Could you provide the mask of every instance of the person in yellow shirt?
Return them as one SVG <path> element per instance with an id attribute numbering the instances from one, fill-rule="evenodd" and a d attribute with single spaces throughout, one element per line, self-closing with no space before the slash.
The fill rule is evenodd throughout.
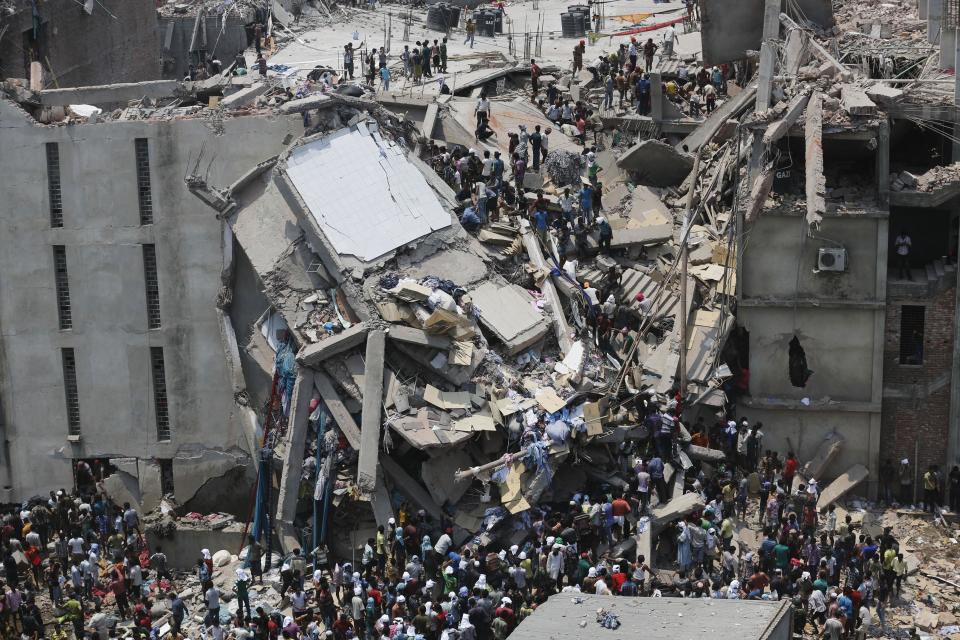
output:
<path id="1" fill-rule="evenodd" d="M 892 567 L 894 574 L 894 580 L 896 593 L 899 597 L 903 580 L 906 576 L 908 571 L 907 564 L 904 559 L 902 554 L 897 554 L 895 559 L 892 563 Z"/>
<path id="2" fill-rule="evenodd" d="M 930 465 L 927 472 L 923 475 L 924 503 L 924 510 L 934 513 L 939 504 L 939 473 L 936 465 Z"/>

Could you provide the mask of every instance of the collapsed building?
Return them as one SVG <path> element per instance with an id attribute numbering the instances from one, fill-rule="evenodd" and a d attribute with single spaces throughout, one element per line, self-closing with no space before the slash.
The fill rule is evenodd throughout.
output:
<path id="1" fill-rule="evenodd" d="M 703 2 L 703 58 L 709 64 L 736 60 L 750 79 L 704 120 L 687 116 L 663 91 L 661 80 L 678 77 L 674 60 L 652 72 L 652 114 L 605 113 L 596 156 L 603 169 L 605 214 L 614 232 L 609 255 L 591 234 L 573 279 L 561 266 L 573 250 L 552 233 L 540 240 L 521 215 L 506 215 L 472 235 L 458 223 L 464 204 L 429 163 L 436 143 L 508 152 L 506 132 L 548 121 L 525 93 L 529 68 L 510 55 L 477 53 L 450 95 L 328 91 L 287 78 L 220 75 L 198 82 L 160 81 L 129 86 L 38 89 L 21 80 L 5 82 L 0 142 L 24 154 L 3 154 L 4 201 L 12 203 L 1 289 L 4 496 L 9 501 L 71 483 L 71 461 L 106 461 L 112 493 L 152 509 L 165 493 L 188 505 L 200 493 L 227 496 L 235 485 L 259 487 L 258 532 L 275 530 L 285 550 L 325 540 L 345 557 L 399 510 L 423 510 L 438 522 L 452 523 L 456 540 L 507 541 L 526 535 L 533 513 L 590 488 L 623 489 L 634 462 L 621 455 L 626 443 L 651 440 L 641 414 L 644 401 L 683 402 L 690 417 L 712 425 L 728 407 L 765 425 L 765 448 L 796 451 L 807 477 L 825 481 L 823 507 L 855 489 L 876 495 L 882 459 L 910 458 L 916 467 L 956 460 L 960 376 L 956 375 L 956 176 L 951 140 L 956 108 L 939 89 L 953 60 L 927 39 L 932 21 L 900 20 L 903 2 L 864 23 L 844 8 L 823 18 L 812 1 L 802 15 L 773 1 L 741 40 L 720 42 L 715 3 Z M 638 533 L 614 551 L 654 559 L 660 533 L 671 521 L 702 508 L 689 476 L 724 461 L 724 452 L 693 445 L 686 424 L 665 478 L 668 489 Z M 543 173 L 526 175 L 528 198 L 539 188 L 554 211 L 563 188 L 580 181 L 579 144 L 558 131 Z M 619 301 L 616 327 L 628 329 L 609 355 L 598 350 L 588 324 L 584 282 Z M 575 74 L 545 65 L 546 78 L 565 96 L 595 101 L 603 95 L 590 71 Z M 473 102 L 482 89 L 494 96 L 493 141 L 481 144 L 473 136 Z M 896 277 L 890 247 L 902 228 L 914 238 L 910 279 Z M 109 186 L 91 178 L 94 157 L 108 166 Z M 35 175 L 47 175 L 40 189 L 21 189 Z M 193 21 L 195 36 L 206 27 L 200 10 Z M 947 446 L 918 447 L 919 435 Z"/>

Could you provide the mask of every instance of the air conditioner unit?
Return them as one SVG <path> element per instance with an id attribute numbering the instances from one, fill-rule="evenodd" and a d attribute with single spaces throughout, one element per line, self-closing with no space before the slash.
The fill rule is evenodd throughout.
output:
<path id="1" fill-rule="evenodd" d="M 818 254 L 818 271 L 829 271 L 840 272 L 845 271 L 847 260 L 847 253 L 845 248 L 838 248 L 831 247 L 827 248 L 820 248 Z"/>

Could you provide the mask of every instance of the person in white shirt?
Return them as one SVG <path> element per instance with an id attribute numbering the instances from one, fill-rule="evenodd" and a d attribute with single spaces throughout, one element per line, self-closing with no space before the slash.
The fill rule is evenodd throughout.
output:
<path id="1" fill-rule="evenodd" d="M 588 300 L 591 306 L 598 306 L 599 304 L 598 292 L 597 289 L 591 286 L 590 282 L 584 281 L 583 285 L 583 289 L 584 293 Z"/>
<path id="2" fill-rule="evenodd" d="M 482 121 L 489 121 L 491 109 L 490 108 L 490 101 L 487 97 L 485 92 L 481 92 L 480 96 L 477 101 L 475 112 L 478 124 Z"/>
<path id="3" fill-rule="evenodd" d="M 564 188 L 563 195 L 559 197 L 559 202 L 564 218 L 568 221 L 572 223 L 574 222 L 573 208 L 575 201 L 574 197 L 570 193 L 570 189 L 568 188 Z"/>
<path id="4" fill-rule="evenodd" d="M 675 29 L 672 25 L 667 27 L 664 36 L 664 41 L 663 45 L 664 51 L 664 57 L 669 58 L 673 56 L 674 46 L 674 42 L 679 42 Z"/>
<path id="5" fill-rule="evenodd" d="M 906 230 L 901 229 L 895 240 L 894 244 L 897 255 L 897 260 L 900 280 L 905 278 L 912 281 L 912 276 L 910 269 L 909 255 L 912 247 L 912 241 Z"/>

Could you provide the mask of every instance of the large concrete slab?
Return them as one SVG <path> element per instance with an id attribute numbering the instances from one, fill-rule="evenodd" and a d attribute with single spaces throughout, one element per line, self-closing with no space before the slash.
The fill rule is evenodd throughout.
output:
<path id="1" fill-rule="evenodd" d="M 698 127 L 678 144 L 678 148 L 687 150 L 692 153 L 699 149 L 707 140 L 708 135 L 723 123 L 747 109 L 755 101 L 757 86 L 755 82 L 735 96 L 727 99 Z"/>
<path id="2" fill-rule="evenodd" d="M 845 495 L 868 477 L 869 473 L 868 469 L 864 465 L 857 464 L 849 469 L 826 487 L 821 493 L 818 499 L 817 506 L 818 510 L 823 511 L 830 505 Z"/>
<path id="3" fill-rule="evenodd" d="M 702 509 L 706 506 L 699 494 L 692 492 L 682 495 L 670 501 L 651 510 L 651 524 L 656 527 L 661 527 L 673 521 Z"/>
<path id="4" fill-rule="evenodd" d="M 316 343 L 307 345 L 301 348 L 297 355 L 297 362 L 302 365 L 313 367 L 329 358 L 359 346 L 366 340 L 369 327 L 364 323 L 360 323 L 345 330 L 339 334 L 326 338 Z"/>
<path id="5" fill-rule="evenodd" d="M 541 313 L 534 308 L 532 298 L 520 287 L 513 285 L 501 286 L 492 282 L 486 282 L 469 292 L 474 305 L 478 309 L 480 322 L 503 343 L 508 353 L 514 354 L 524 350 L 542 339 L 550 328 Z"/>
<path id="6" fill-rule="evenodd" d="M 358 463 L 358 485 L 362 491 L 372 492 L 376 485 L 381 430 L 384 359 L 385 355 L 386 335 L 383 330 L 371 331 L 367 339 L 365 363 L 361 429 L 361 439 Z"/>
<path id="7" fill-rule="evenodd" d="M 727 0 L 700 0 L 702 52 L 706 65 L 715 65 L 744 58 L 748 50 L 759 51 L 763 35 L 763 25 L 765 0 L 738 0 L 734 3 Z M 833 26 L 833 12 L 831 0 L 797 0 L 796 4 L 806 17 L 820 26 L 828 28 Z M 794 12 L 786 7 L 788 3 L 784 0 L 782 9 L 794 16 Z"/>
<path id="8" fill-rule="evenodd" d="M 670 145 L 657 140 L 643 140 L 629 149 L 617 159 L 617 165 L 623 169 L 634 173 L 639 184 L 658 187 L 665 187 L 676 186 L 682 183 L 693 168 L 693 158 Z"/>

